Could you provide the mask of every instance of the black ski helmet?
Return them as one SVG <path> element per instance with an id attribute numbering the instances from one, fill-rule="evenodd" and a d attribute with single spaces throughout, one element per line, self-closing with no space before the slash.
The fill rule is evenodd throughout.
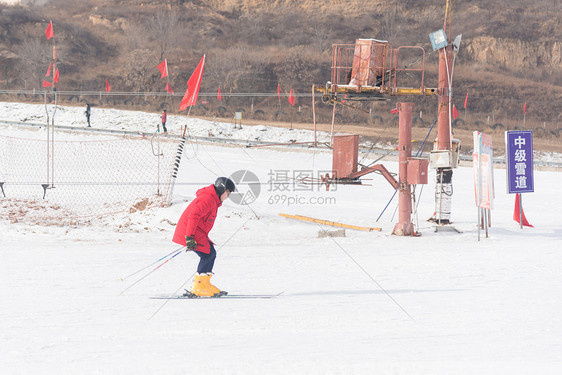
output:
<path id="1" fill-rule="evenodd" d="M 234 182 L 228 178 L 224 177 L 220 177 L 215 180 L 214 187 L 216 192 L 219 197 L 227 190 L 231 191 L 229 192 L 234 192 L 236 188 Z"/>

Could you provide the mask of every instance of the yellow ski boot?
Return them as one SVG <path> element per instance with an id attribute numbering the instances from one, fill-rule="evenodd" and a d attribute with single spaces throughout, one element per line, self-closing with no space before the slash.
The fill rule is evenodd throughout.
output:
<path id="1" fill-rule="evenodd" d="M 207 286 L 208 281 L 205 280 L 207 275 L 203 274 L 196 274 L 194 278 L 194 282 L 189 295 L 186 296 L 191 298 L 196 297 L 212 297 L 216 294 Z"/>
<path id="2" fill-rule="evenodd" d="M 208 273 L 207 272 L 205 281 L 207 284 L 208 289 L 209 289 L 215 293 L 215 296 L 220 296 L 229 294 L 227 293 L 229 292 L 222 291 L 218 288 L 212 284 L 211 285 L 210 278 L 212 277 L 213 273 Z"/>

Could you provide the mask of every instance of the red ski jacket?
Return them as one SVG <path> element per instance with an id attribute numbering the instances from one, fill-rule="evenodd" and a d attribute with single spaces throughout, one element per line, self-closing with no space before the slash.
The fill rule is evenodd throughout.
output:
<path id="1" fill-rule="evenodd" d="M 222 204 L 212 184 L 196 191 L 196 198 L 190 203 L 181 216 L 177 224 L 172 241 L 181 245 L 186 245 L 185 236 L 193 236 L 198 245 L 196 250 L 205 253 L 210 253 L 210 243 L 212 243 L 208 235 L 214 224 L 217 214 L 218 209 Z"/>
<path id="2" fill-rule="evenodd" d="M 167 119 L 167 113 L 163 113 L 161 117 L 162 121 L 162 123 L 166 123 Z"/>

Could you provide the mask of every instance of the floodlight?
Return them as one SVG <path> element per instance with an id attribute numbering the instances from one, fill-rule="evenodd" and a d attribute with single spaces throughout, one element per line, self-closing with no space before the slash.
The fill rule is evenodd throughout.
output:
<path id="1" fill-rule="evenodd" d="M 430 34 L 429 35 L 430 40 L 434 51 L 446 47 L 448 44 L 447 38 L 445 33 L 443 29 L 434 32 Z"/>

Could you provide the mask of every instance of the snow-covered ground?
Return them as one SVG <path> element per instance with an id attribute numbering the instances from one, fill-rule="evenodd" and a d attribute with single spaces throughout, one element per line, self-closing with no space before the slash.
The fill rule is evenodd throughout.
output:
<path id="1" fill-rule="evenodd" d="M 377 223 L 377 218 L 394 192 L 380 175 L 367 176 L 362 186 L 340 185 L 328 192 L 324 187 L 298 184 L 298 176 L 321 173 L 331 169 L 331 153 L 326 150 L 279 148 L 254 148 L 187 142 L 181 163 L 172 205 L 92 220 L 89 225 L 45 226 L 5 221 L 6 209 L 0 200 L 0 291 L 3 301 L 0 313 L 1 374 L 341 374 L 558 374 L 562 372 L 562 282 L 560 249 L 562 226 L 559 216 L 558 190 L 561 172 L 535 171 L 535 191 L 522 197 L 526 216 L 535 227 L 521 229 L 513 219 L 514 197 L 505 193 L 505 169 L 495 170 L 496 195 L 489 238 L 478 239 L 471 167 L 463 166 L 454 170 L 452 220 L 461 232 L 438 231 L 425 220 L 434 213 L 433 184 L 418 188 L 418 217 L 415 221 L 422 237 L 392 237 L 397 200 L 393 201 Z M 178 248 L 171 240 L 176 221 L 199 187 L 212 183 L 217 176 L 228 176 L 239 170 L 250 170 L 261 181 L 259 197 L 249 207 L 226 200 L 211 234 L 219 249 L 212 282 L 233 294 L 285 293 L 275 299 L 161 300 L 149 297 L 171 295 L 189 287 L 199 259 L 192 253 L 182 253 L 123 294 L 119 294 L 156 266 L 127 277 Z M 159 115 L 94 108 L 92 118 L 94 127 L 147 131 L 155 129 Z M 319 232 L 335 229 L 283 218 L 278 213 L 297 214 L 360 226 L 383 227 L 381 232 L 346 231 L 346 237 L 319 238 Z M 39 106 L 0 102 L 0 120 L 44 122 Z M 258 134 L 265 140 L 310 141 L 311 133 L 264 127 L 248 129 L 247 139 Z M 83 108 L 68 108 L 56 113 L 58 125 L 84 125 Z M 238 132 L 227 124 L 214 124 L 198 120 L 189 123 L 191 132 Z M 38 130 L 0 125 L 0 135 L 28 138 Z M 398 170 L 397 162 L 382 161 L 392 173 Z M 428 181 L 436 181 L 432 169 Z"/>

